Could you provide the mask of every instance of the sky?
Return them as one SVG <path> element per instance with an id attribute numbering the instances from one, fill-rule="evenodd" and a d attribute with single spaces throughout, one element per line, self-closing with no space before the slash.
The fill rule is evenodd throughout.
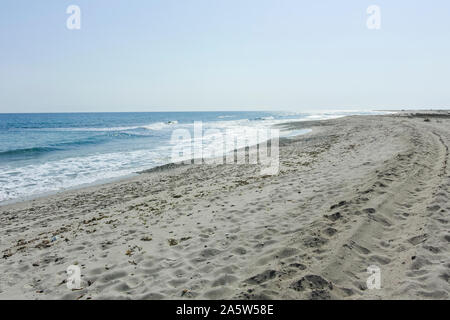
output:
<path id="1" fill-rule="evenodd" d="M 0 6 L 0 112 L 71 112 L 253 110 L 307 111 L 332 110 L 366 110 L 450 107 L 449 77 L 450 73 L 450 2 L 446 0 L 423 1 L 419 0 L 316 0 L 69 0 L 30 1 L 26 0 L 2 0 Z M 65 12 L 69 5 L 78 5 L 81 11 L 80 30 L 69 30 L 65 24 L 70 15 Z M 381 14 L 380 29 L 368 29 L 366 22 L 370 15 L 366 11 L 371 4 L 379 6 Z"/>

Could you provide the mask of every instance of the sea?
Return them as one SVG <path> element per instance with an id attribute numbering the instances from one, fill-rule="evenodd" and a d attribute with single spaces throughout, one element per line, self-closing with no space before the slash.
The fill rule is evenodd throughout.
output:
<path id="1" fill-rule="evenodd" d="M 269 128 L 279 123 L 297 121 L 327 119 L 356 114 L 373 114 L 378 112 L 346 111 L 339 111 L 316 113 L 284 112 L 253 112 L 148 112 L 106 113 L 58 113 L 0 114 L 0 204 L 10 203 L 64 190 L 100 183 L 133 175 L 145 170 L 171 162 L 172 148 L 171 141 L 174 130 L 180 129 L 193 130 L 194 122 L 202 122 L 202 130 L 214 129 L 230 132 L 242 130 L 243 128 L 262 129 Z M 294 132 L 284 131 L 280 133 L 281 138 L 308 132 L 304 130 Z M 217 143 L 216 139 L 204 139 L 203 143 L 211 145 Z"/>

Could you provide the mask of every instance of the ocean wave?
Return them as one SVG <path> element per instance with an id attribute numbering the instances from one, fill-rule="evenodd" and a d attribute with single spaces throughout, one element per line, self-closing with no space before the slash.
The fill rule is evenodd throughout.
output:
<path id="1" fill-rule="evenodd" d="M 40 154 L 59 150 L 59 148 L 55 147 L 34 147 L 30 148 L 25 148 L 10 150 L 0 152 L 0 157 L 4 157 L 20 155 L 24 155 L 26 154 L 31 156 L 32 155 L 36 155 Z"/>
<path id="2" fill-rule="evenodd" d="M 14 199 L 24 197 L 51 192 L 93 183 L 123 176 L 131 174 L 137 171 L 150 168 L 168 162 L 170 158 L 168 156 L 164 157 L 161 153 L 153 150 L 137 150 L 139 151 L 121 152 L 116 152 L 104 154 L 67 158 L 44 163 L 38 163 L 20 167 L 6 166 L 0 167 L 0 181 L 5 181 L 0 188 L 0 202 Z M 167 150 L 164 154 L 170 154 Z"/>
<path id="3" fill-rule="evenodd" d="M 178 121 L 174 120 L 176 121 L 161 122 L 153 123 L 148 125 L 142 126 L 138 127 L 140 128 L 143 128 L 149 130 L 161 130 L 177 124 L 178 124 Z"/>
<path id="4" fill-rule="evenodd" d="M 260 117 L 253 119 L 258 121 L 265 120 L 272 120 L 276 119 L 272 116 L 268 116 L 264 117 Z"/>
<path id="5" fill-rule="evenodd" d="M 73 132 L 121 132 L 137 130 L 141 129 L 152 130 L 160 130 L 178 124 L 178 120 L 171 120 L 173 121 L 151 123 L 147 125 L 126 126 L 112 127 L 76 127 L 54 128 L 33 128 L 29 127 L 24 129 L 36 131 L 50 131 Z"/>
<path id="6" fill-rule="evenodd" d="M 64 150 L 68 148 L 73 147 L 89 145 L 94 145 L 100 143 L 105 140 L 106 137 L 100 137 L 91 137 L 74 141 L 62 142 L 60 143 L 50 144 L 46 146 L 40 146 L 28 148 L 21 148 L 8 150 L 0 152 L 0 158 L 5 158 L 17 156 L 38 156 L 47 153 Z"/>
<path id="7" fill-rule="evenodd" d="M 61 133 L 62 137 L 79 136 L 72 141 L 67 141 L 30 149 L 6 151 L 10 154 L 21 154 L 17 157 L 25 158 L 27 152 L 36 157 L 32 152 L 51 152 L 57 150 L 72 150 L 64 154 L 55 156 L 51 155 L 42 161 L 17 163 L 13 157 L 5 157 L 0 168 L 0 180 L 7 181 L 0 186 L 0 202 L 66 189 L 119 177 L 171 162 L 172 148 L 170 142 L 170 129 L 185 128 L 190 130 L 192 139 L 180 142 L 190 147 L 197 137 L 192 132 L 194 122 L 183 123 L 173 122 L 155 122 L 148 125 L 108 128 L 69 128 L 95 131 L 102 131 L 89 134 L 69 134 Z M 256 133 L 258 129 L 267 129 L 279 121 L 287 122 L 281 119 L 258 121 L 243 119 L 235 120 L 225 119 L 221 121 L 204 121 L 203 126 L 202 143 L 205 149 L 204 155 L 219 156 L 225 152 L 234 151 L 235 146 L 224 147 L 223 143 L 208 129 L 218 129 L 221 134 L 239 135 L 243 132 L 249 135 L 246 141 L 237 141 L 239 149 L 245 144 L 252 145 L 258 144 Z M 92 148 L 87 151 L 76 147 L 88 144 L 108 143 L 113 140 L 132 138 L 139 135 L 148 136 L 154 136 L 156 140 L 148 139 L 157 143 L 148 143 L 144 140 L 133 145 L 137 150 L 127 150 L 128 142 L 108 145 L 98 149 Z M 188 159 L 193 158 L 192 154 L 185 154 Z"/>
<path id="8" fill-rule="evenodd" d="M 148 138 L 154 136 L 151 132 L 141 127 L 142 133 L 140 130 L 119 132 L 109 131 L 98 134 L 88 137 L 80 137 L 80 139 L 70 141 L 55 143 L 51 143 L 46 145 L 27 148 L 28 147 L 0 151 L 0 159 L 23 158 L 35 156 L 36 157 L 52 152 L 68 150 L 91 145 L 95 146 L 100 144 L 119 139 Z"/>

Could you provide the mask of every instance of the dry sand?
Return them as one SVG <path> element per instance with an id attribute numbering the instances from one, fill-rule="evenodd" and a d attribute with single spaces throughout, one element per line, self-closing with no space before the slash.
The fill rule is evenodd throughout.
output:
<path id="1" fill-rule="evenodd" d="M 275 176 L 260 176 L 258 167 L 253 165 L 191 165 L 152 171 L 127 180 L 58 194 L 30 201 L 0 207 L 0 299 L 232 299 L 236 298 L 251 299 L 448 299 L 450 290 L 449 214 L 450 182 L 449 154 L 450 136 L 450 114 L 422 112 L 383 116 L 355 116 L 326 121 L 294 123 L 287 126 L 298 128 L 313 128 L 312 133 L 280 141 L 280 173 Z M 82 290 L 69 290 L 66 286 L 66 268 L 73 264 L 81 266 Z M 379 266 L 381 273 L 381 289 L 367 289 L 367 267 L 371 265 Z"/>

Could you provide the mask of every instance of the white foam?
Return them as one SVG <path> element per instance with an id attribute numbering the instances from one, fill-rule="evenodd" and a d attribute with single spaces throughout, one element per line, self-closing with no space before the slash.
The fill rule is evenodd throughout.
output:
<path id="1" fill-rule="evenodd" d="M 170 128 L 175 125 L 178 124 L 178 121 L 171 121 L 167 122 L 159 122 L 143 126 L 138 127 L 141 128 L 143 128 L 149 130 L 161 130 Z"/>
<path id="2" fill-rule="evenodd" d="M 5 181 L 2 185 L 0 191 L 0 201 L 8 200 L 56 191 L 81 185 L 93 183 L 107 179 L 116 178 L 128 175 L 137 171 L 136 168 L 148 168 L 168 162 L 168 157 L 165 158 L 160 155 L 169 152 L 159 152 L 152 150 L 142 150 L 130 152 L 102 154 L 84 157 L 76 157 L 53 161 L 42 164 L 29 165 L 17 168 L 7 167 L 0 167 L 0 180 Z M 10 174 L 14 172 L 14 176 Z"/>
<path id="3" fill-rule="evenodd" d="M 109 127 L 105 127 L 101 128 L 95 127 L 71 128 L 72 127 L 64 128 L 30 128 L 26 130 L 45 131 L 61 131 L 84 132 L 102 132 L 123 131 L 127 131 L 139 129 L 156 130 L 160 130 L 168 128 L 179 123 L 175 119 L 174 121 L 162 122 L 151 123 L 147 125 L 131 126 Z"/>
<path id="4" fill-rule="evenodd" d="M 12 165 L 0 166 L 0 179 L 2 183 L 0 189 L 0 202 L 8 200 L 31 196 L 98 182 L 107 179 L 118 178 L 145 169 L 171 162 L 171 156 L 172 146 L 166 141 L 161 141 L 161 145 L 157 148 L 126 152 L 116 152 L 55 160 L 42 164 L 34 164 L 20 167 L 16 167 Z M 342 112 L 333 112 L 305 116 L 303 115 L 296 119 L 276 119 L 272 117 L 251 121 L 247 119 L 236 120 L 207 122 L 203 123 L 203 149 L 218 157 L 231 150 L 223 149 L 223 144 L 215 139 L 213 134 L 209 135 L 204 133 L 209 129 L 217 129 L 222 133 L 226 132 L 234 135 L 238 135 L 243 132 L 247 133 L 245 144 L 254 145 L 259 142 L 256 134 L 252 135 L 258 129 L 267 129 L 277 124 L 289 122 L 336 118 L 351 114 Z M 176 128 L 192 129 L 194 123 L 182 124 L 174 121 L 169 123 L 159 122 L 143 126 L 100 128 L 65 128 L 57 130 L 92 131 L 124 131 L 142 128 L 149 130 L 172 130 Z M 280 133 L 280 137 L 287 137 L 308 132 L 285 131 Z M 180 142 L 186 146 L 192 146 L 195 141 L 190 139 Z M 195 155 L 191 154 L 186 155 L 185 159 L 190 159 Z M 238 145 L 237 148 L 241 148 L 245 145 Z"/>

